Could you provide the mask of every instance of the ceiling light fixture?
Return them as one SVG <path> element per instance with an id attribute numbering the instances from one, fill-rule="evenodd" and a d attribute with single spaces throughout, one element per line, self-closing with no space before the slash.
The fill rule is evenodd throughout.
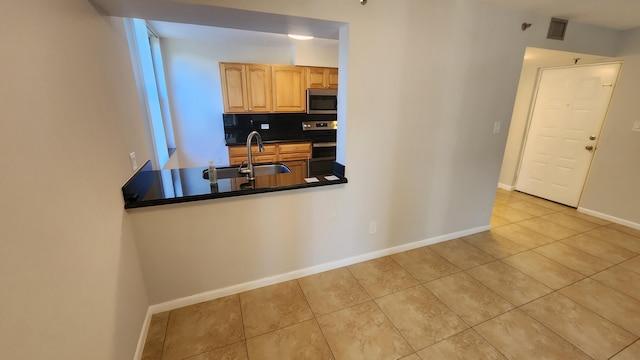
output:
<path id="1" fill-rule="evenodd" d="M 293 39 L 300 40 L 310 40 L 314 38 L 313 36 L 306 36 L 302 35 L 288 34 L 288 38 L 289 37 Z"/>

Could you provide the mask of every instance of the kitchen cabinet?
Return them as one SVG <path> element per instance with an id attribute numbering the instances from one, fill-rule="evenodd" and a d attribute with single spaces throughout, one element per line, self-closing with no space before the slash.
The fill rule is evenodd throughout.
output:
<path id="1" fill-rule="evenodd" d="M 226 63 L 220 63 L 220 69 L 224 111 L 226 113 L 263 113 L 272 111 L 271 80 L 271 69 L 270 65 L 252 64 Z"/>
<path id="2" fill-rule="evenodd" d="M 312 151 L 312 144 L 309 142 L 301 142 L 297 143 L 284 143 L 279 145 L 279 153 L 278 155 L 279 161 L 283 162 L 291 171 L 290 176 L 279 178 L 279 185 L 290 185 L 299 183 L 305 180 L 304 178 L 308 177 L 308 161 L 311 157 Z"/>
<path id="3" fill-rule="evenodd" d="M 307 88 L 314 89 L 338 89 L 338 68 L 307 67 Z"/>
<path id="4" fill-rule="evenodd" d="M 312 154 L 312 146 L 311 142 L 284 142 L 282 143 L 264 145 L 265 151 L 260 153 L 257 146 L 252 146 L 252 155 L 254 164 L 260 163 L 281 162 L 288 166 L 292 173 L 282 175 L 277 177 L 278 184 L 270 184 L 273 185 L 289 185 L 298 183 L 308 176 L 308 159 L 310 159 Z M 229 154 L 230 166 L 239 165 L 243 162 L 247 163 L 246 145 L 235 145 L 228 147 Z M 259 181 L 273 181 L 276 177 L 274 176 L 264 176 L 272 180 L 264 179 Z M 246 180 L 242 177 L 241 180 Z"/>
<path id="5" fill-rule="evenodd" d="M 289 66 L 277 66 L 275 65 L 271 67 L 272 92 L 273 100 L 273 106 L 272 110 L 275 112 L 306 112 L 306 90 L 307 82 L 306 78 L 307 72 L 305 67 Z"/>
<path id="6" fill-rule="evenodd" d="M 278 144 L 270 144 L 268 145 L 264 145 L 264 152 L 259 152 L 258 145 L 252 145 L 252 156 L 254 164 L 259 163 L 267 163 L 274 162 L 278 161 Z M 248 160 L 247 156 L 247 152 L 246 145 L 239 145 L 235 146 L 228 146 L 229 156 L 229 162 L 231 166 L 235 165 L 239 165 L 243 162 L 246 164 Z"/>
<path id="7" fill-rule="evenodd" d="M 287 185 L 291 185 L 298 184 L 304 181 L 304 178 L 308 177 L 308 160 L 299 160 L 297 161 L 282 161 L 291 171 L 287 176 L 283 176 L 278 179 L 278 185 L 282 186 Z"/>
<path id="8" fill-rule="evenodd" d="M 283 143 L 279 144 L 278 155 L 278 161 L 303 160 L 308 160 L 311 156 L 312 148 L 312 144 L 309 142 L 297 142 L 293 143 Z"/>

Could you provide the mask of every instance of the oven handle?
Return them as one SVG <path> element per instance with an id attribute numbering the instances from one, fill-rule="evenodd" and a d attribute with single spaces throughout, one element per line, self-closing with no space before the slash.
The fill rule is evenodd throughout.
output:
<path id="1" fill-rule="evenodd" d="M 312 146 L 315 148 L 323 148 L 336 147 L 337 143 L 335 142 L 319 142 L 315 143 L 315 141 Z"/>

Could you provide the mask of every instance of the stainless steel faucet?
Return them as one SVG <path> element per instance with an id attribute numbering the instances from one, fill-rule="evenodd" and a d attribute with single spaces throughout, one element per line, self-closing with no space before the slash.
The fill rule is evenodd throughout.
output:
<path id="1" fill-rule="evenodd" d="M 251 144 L 254 137 L 256 137 L 258 146 L 259 152 L 264 152 L 264 148 L 262 142 L 261 135 L 257 131 L 253 131 L 248 135 L 246 144 L 247 148 L 248 165 L 246 169 L 242 169 L 242 164 L 238 170 L 241 174 L 247 174 L 248 181 L 255 180 L 255 176 L 253 162 L 252 157 Z"/>

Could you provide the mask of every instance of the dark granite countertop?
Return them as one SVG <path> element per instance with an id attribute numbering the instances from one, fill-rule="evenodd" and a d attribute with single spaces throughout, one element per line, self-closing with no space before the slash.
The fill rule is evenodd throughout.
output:
<path id="1" fill-rule="evenodd" d="M 334 162 L 334 174 L 330 174 L 315 176 L 318 182 L 308 182 L 293 173 L 287 173 L 272 175 L 258 176 L 254 182 L 249 182 L 244 176 L 231 179 L 218 179 L 217 187 L 212 187 L 207 179 L 203 178 L 204 167 L 166 170 L 152 170 L 149 160 L 145 165 L 136 172 L 133 176 L 122 188 L 126 209 L 196 201 L 212 199 L 298 189 L 341 184 L 348 182 L 344 175 L 344 166 Z"/>
<path id="2" fill-rule="evenodd" d="M 289 140 L 263 140 L 262 143 L 265 144 L 275 144 L 286 143 L 307 142 L 312 142 L 312 140 L 306 139 L 293 139 Z M 236 146 L 241 145 L 246 146 L 246 140 L 237 142 L 231 139 L 226 141 L 226 146 Z M 255 146 L 256 142 L 254 141 L 252 145 Z"/>

